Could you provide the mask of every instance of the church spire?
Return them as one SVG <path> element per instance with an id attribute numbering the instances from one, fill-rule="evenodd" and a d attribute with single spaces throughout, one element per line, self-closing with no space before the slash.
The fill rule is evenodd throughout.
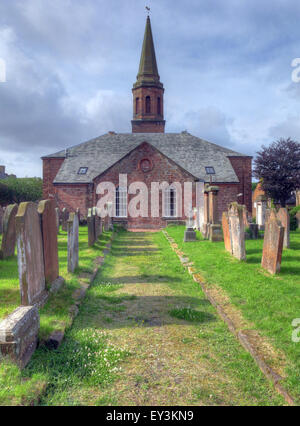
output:
<path id="1" fill-rule="evenodd" d="M 150 18 L 148 15 L 147 18 L 145 31 L 139 68 L 136 82 L 133 86 L 133 109 L 132 132 L 134 133 L 149 132 L 162 133 L 164 132 L 165 122 L 163 116 L 163 99 L 164 89 L 159 76 L 154 45 L 151 26 Z"/>
<path id="2" fill-rule="evenodd" d="M 150 18 L 148 15 L 146 25 L 142 50 L 140 61 L 139 69 L 137 77 L 137 81 L 134 86 L 141 84 L 149 84 L 158 83 L 160 79 L 158 72 L 156 57 L 153 39 Z"/>

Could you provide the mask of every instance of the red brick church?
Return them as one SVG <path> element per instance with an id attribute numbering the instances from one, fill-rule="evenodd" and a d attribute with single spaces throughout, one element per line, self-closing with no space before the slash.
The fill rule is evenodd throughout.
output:
<path id="1" fill-rule="evenodd" d="M 151 217 L 151 182 L 182 183 L 191 182 L 193 207 L 196 207 L 196 182 L 212 182 L 219 187 L 218 206 L 220 219 L 229 202 L 236 201 L 247 206 L 247 211 L 251 212 L 251 157 L 225 148 L 196 137 L 185 131 L 181 133 L 165 133 L 164 106 L 164 88 L 159 76 L 150 20 L 148 16 L 137 79 L 133 86 L 133 110 L 132 133 L 120 133 L 110 132 L 91 140 L 50 155 L 42 157 L 43 163 L 43 195 L 45 199 L 54 197 L 60 209 L 65 208 L 69 211 L 80 209 L 81 216 L 86 216 L 89 208 L 97 205 L 101 196 L 97 192 L 98 185 L 103 182 L 112 182 L 115 186 L 115 198 L 114 221 L 121 221 L 130 228 L 158 228 L 165 227 L 168 221 L 182 221 L 186 219 L 184 213 L 179 215 L 176 208 L 176 198 L 185 196 L 173 188 L 166 194 L 160 192 L 158 217 Z M 128 188 L 132 182 L 143 182 L 149 190 L 148 206 L 149 210 L 147 217 L 129 217 L 127 207 L 134 195 L 128 193 Z M 119 187 L 119 174 L 127 174 L 127 188 Z"/>

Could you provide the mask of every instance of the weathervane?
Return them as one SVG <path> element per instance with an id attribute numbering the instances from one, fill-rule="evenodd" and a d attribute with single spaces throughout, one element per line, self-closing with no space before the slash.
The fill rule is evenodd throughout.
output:
<path id="1" fill-rule="evenodd" d="M 150 9 L 151 11 L 150 7 L 146 6 L 145 9 L 147 10 L 147 14 L 149 17 L 150 13 Z"/>

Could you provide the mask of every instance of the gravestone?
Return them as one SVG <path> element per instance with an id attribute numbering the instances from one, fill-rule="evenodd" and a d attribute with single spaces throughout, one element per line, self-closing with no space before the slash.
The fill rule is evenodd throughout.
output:
<path id="1" fill-rule="evenodd" d="M 228 215 L 229 219 L 229 225 L 231 238 L 232 252 L 233 256 L 240 260 L 246 260 L 245 241 L 245 232 L 243 216 L 243 206 L 235 202 L 229 205 Z"/>
<path id="2" fill-rule="evenodd" d="M 39 315 L 37 307 L 30 306 L 26 307 L 22 306 L 17 308 L 14 312 L 4 319 L 0 324 L 0 363 L 2 357 L 8 357 L 13 362 L 17 364 L 20 368 L 24 368 L 28 363 L 37 346 L 39 329 L 40 324 Z"/>
<path id="3" fill-rule="evenodd" d="M 79 240 L 78 242 L 79 234 L 79 220 L 77 214 L 72 212 L 71 214 L 70 212 L 69 218 L 67 223 L 68 231 L 68 272 L 69 272 L 73 273 L 78 266 L 79 262 Z"/>
<path id="4" fill-rule="evenodd" d="M 108 210 L 108 214 L 107 219 L 108 217 L 107 231 L 109 231 L 113 230 L 112 220 L 113 214 L 113 204 L 112 202 L 108 202 L 107 205 Z"/>
<path id="5" fill-rule="evenodd" d="M 194 222 L 194 218 L 192 209 L 190 209 L 187 220 L 186 227 L 184 234 L 184 242 L 189 242 L 196 241 L 196 233 L 194 229 L 193 230 Z"/>
<path id="6" fill-rule="evenodd" d="M 290 216 L 288 211 L 287 208 L 280 208 L 278 212 L 277 213 L 277 217 L 278 219 L 281 223 L 284 228 L 284 238 L 283 247 L 285 248 L 289 248 L 290 246 Z"/>
<path id="7" fill-rule="evenodd" d="M 247 228 L 249 227 L 248 214 L 246 207 L 247 206 L 243 206 L 243 215 L 244 227 Z"/>
<path id="8" fill-rule="evenodd" d="M 62 285 L 63 279 L 59 275 L 58 247 L 57 238 L 57 213 L 54 200 L 44 200 L 39 203 L 38 208 L 38 212 L 40 216 L 41 227 L 42 233 L 43 249 L 44 267 L 46 284 L 51 288 L 53 284 L 57 289 L 58 285 L 57 279 Z"/>
<path id="9" fill-rule="evenodd" d="M 300 189 L 296 190 L 296 206 L 299 206 L 300 204 Z"/>
<path id="10" fill-rule="evenodd" d="M 1 258 L 5 259 L 14 255 L 15 251 L 16 239 L 16 232 L 15 219 L 18 209 L 18 204 L 13 204 L 8 206 L 7 206 L 4 214 L 3 221 L 3 232 L 1 248 Z"/>
<path id="11" fill-rule="evenodd" d="M 62 231 L 67 232 L 67 224 L 69 216 L 68 212 L 66 208 L 63 208 L 62 211 Z"/>
<path id="12" fill-rule="evenodd" d="M 208 187 L 209 186 L 205 185 L 204 190 L 204 203 L 203 218 L 203 222 L 201 230 L 202 234 L 205 239 L 208 239 L 209 237 L 209 196 Z"/>
<path id="13" fill-rule="evenodd" d="M 231 255 L 232 253 L 232 247 L 230 230 L 230 226 L 228 214 L 227 212 L 223 212 L 222 217 L 222 225 L 224 242 L 226 251 L 228 251 Z"/>
<path id="14" fill-rule="evenodd" d="M 94 245 L 96 239 L 95 232 L 95 215 L 94 217 L 92 208 L 89 208 L 88 211 L 87 223 L 88 227 L 88 246 L 90 247 Z"/>
<path id="15" fill-rule="evenodd" d="M 4 211 L 2 207 L 0 205 L 0 234 L 4 233 L 3 232 L 3 225 Z"/>
<path id="16" fill-rule="evenodd" d="M 60 212 L 58 207 L 55 208 L 56 222 L 57 234 L 59 233 L 60 221 Z"/>
<path id="17" fill-rule="evenodd" d="M 43 251 L 42 235 L 39 216 L 35 204 L 31 202 L 25 202 L 20 204 L 16 217 L 17 248 L 18 252 L 18 261 L 19 277 L 21 297 L 21 304 L 25 306 L 34 305 L 42 306 L 45 302 L 47 297 L 45 282 L 45 277 Z"/>
<path id="18" fill-rule="evenodd" d="M 249 223 L 249 230 L 250 238 L 253 239 L 258 239 L 259 235 L 258 225 L 254 223 Z"/>
<path id="19" fill-rule="evenodd" d="M 99 240 L 98 239 L 102 232 L 101 227 L 102 227 L 102 223 L 101 218 L 98 214 L 97 208 L 95 206 L 94 210 L 95 226 L 95 240 Z"/>
<path id="20" fill-rule="evenodd" d="M 284 234 L 284 228 L 281 223 L 277 218 L 276 211 L 273 209 L 271 209 L 269 219 L 266 223 L 265 228 L 264 239 L 263 252 L 261 266 L 273 275 L 280 272 L 281 261 L 282 257 Z"/>
<path id="21" fill-rule="evenodd" d="M 258 224 L 259 230 L 264 230 L 265 223 L 266 221 L 266 217 L 267 201 L 265 196 L 261 195 L 262 196 L 258 196 L 256 202 L 256 213 L 257 211 L 256 223 Z"/>
<path id="22" fill-rule="evenodd" d="M 214 242 L 219 241 L 223 241 L 223 237 L 221 225 L 219 222 L 218 215 L 218 197 L 219 187 L 215 186 L 210 186 L 208 190 L 209 192 L 209 237 L 210 241 Z"/>

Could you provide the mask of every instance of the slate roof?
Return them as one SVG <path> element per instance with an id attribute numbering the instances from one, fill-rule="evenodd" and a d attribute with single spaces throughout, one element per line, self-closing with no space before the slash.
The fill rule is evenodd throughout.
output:
<path id="1" fill-rule="evenodd" d="M 214 167 L 216 174 L 213 180 L 214 182 L 235 183 L 239 181 L 228 157 L 228 156 L 247 157 L 247 156 L 214 144 L 194 136 L 186 132 L 180 133 L 127 133 L 115 134 L 109 133 L 62 151 L 43 157 L 44 158 L 65 158 L 65 159 L 53 183 L 91 183 L 97 177 L 120 160 L 143 142 L 147 142 L 157 149 L 195 177 L 203 181 L 209 182 L 209 177 L 206 173 L 205 167 L 210 166 Z M 79 167 L 88 167 L 88 172 L 84 175 L 78 174 Z"/>

